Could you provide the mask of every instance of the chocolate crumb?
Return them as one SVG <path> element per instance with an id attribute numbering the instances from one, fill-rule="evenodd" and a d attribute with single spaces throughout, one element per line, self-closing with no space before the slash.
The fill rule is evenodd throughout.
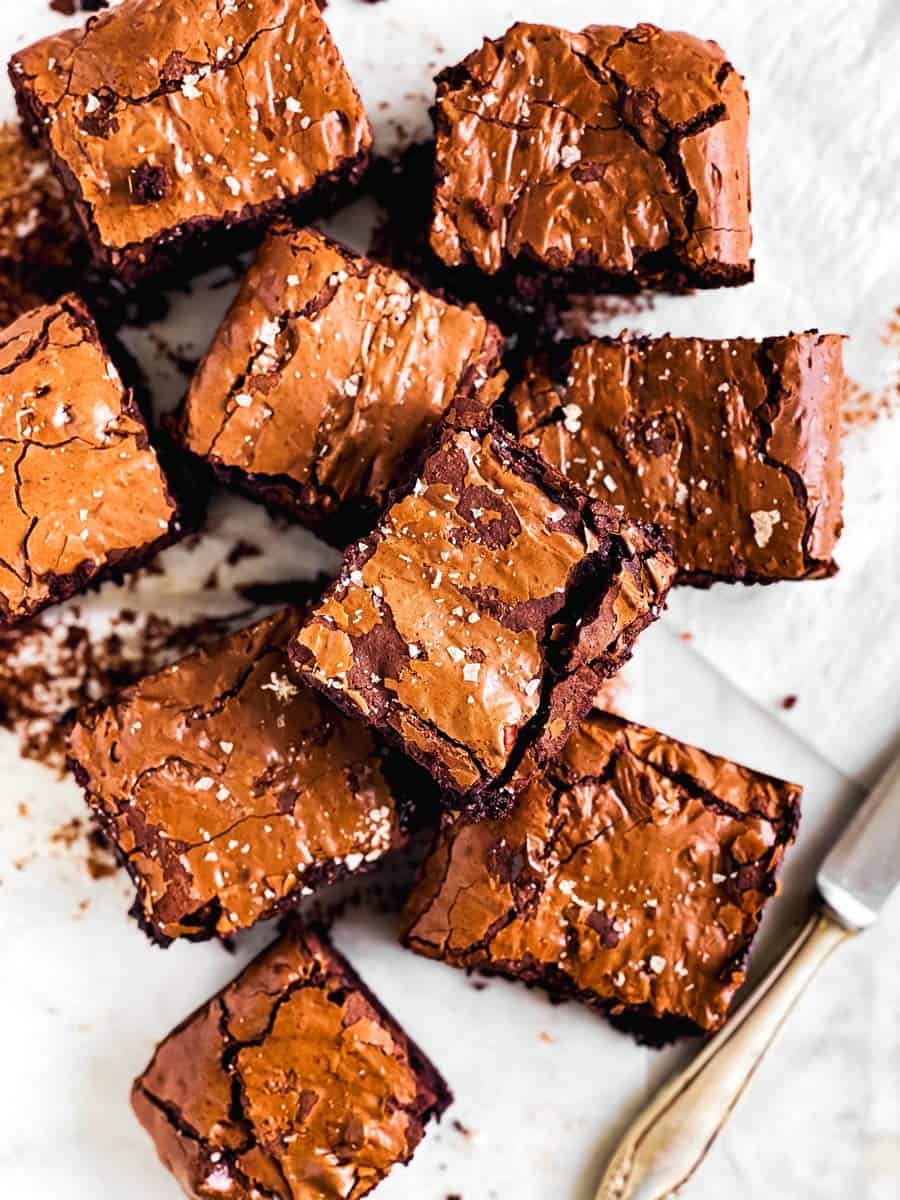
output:
<path id="1" fill-rule="evenodd" d="M 164 199 L 170 189 L 171 183 L 168 172 L 164 166 L 144 162 L 131 170 L 129 180 L 132 196 L 137 203 L 144 204 L 156 203 Z"/>
<path id="2" fill-rule="evenodd" d="M 109 7 L 110 0 L 50 0 L 49 5 L 50 10 L 66 16 L 72 16 L 79 12 L 94 13 L 101 11 Z"/>
<path id="3" fill-rule="evenodd" d="M 793 694 L 789 694 L 782 699 L 781 704 L 782 709 L 787 710 L 793 709 L 797 703 L 798 699 L 797 695 Z"/>
<path id="4" fill-rule="evenodd" d="M 53 832 L 50 838 L 51 843 L 63 845 L 70 848 L 80 837 L 82 832 L 83 824 L 80 818 L 76 817 L 70 820 Z"/>

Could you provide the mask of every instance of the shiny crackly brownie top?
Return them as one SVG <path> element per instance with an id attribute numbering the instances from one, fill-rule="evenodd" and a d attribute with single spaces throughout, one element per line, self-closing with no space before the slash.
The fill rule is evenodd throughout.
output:
<path id="1" fill-rule="evenodd" d="M 291 653 L 307 677 L 352 711 L 392 732 L 412 756 L 434 771 L 443 786 L 464 796 L 505 781 L 528 749 L 541 756 L 560 744 L 589 705 L 600 678 L 612 673 L 627 656 L 635 635 L 660 611 L 673 568 L 656 532 L 631 522 L 606 506 L 591 502 L 495 426 L 479 431 L 446 429 L 412 489 L 390 506 L 373 536 L 350 548 L 341 573 L 296 639 Z"/>
<path id="2" fill-rule="evenodd" d="M 32 614 L 46 605 L 84 587 L 99 571 L 171 537 L 176 526 L 176 510 L 138 410 L 100 342 L 92 319 L 76 297 L 65 297 L 57 303 L 30 311 L 0 333 L 0 620 L 15 620 Z"/>
<path id="3" fill-rule="evenodd" d="M 535 779 L 505 819 L 476 822 L 448 814 L 408 904 L 406 942 L 415 950 L 458 966 L 490 968 L 573 995 L 616 1012 L 636 1008 L 649 1018 L 678 1018 L 708 1030 L 720 1025 L 743 978 L 745 958 L 786 846 L 794 839 L 801 789 L 607 714 L 593 713 L 579 728 L 543 778 Z"/>
<path id="4" fill-rule="evenodd" d="M 682 577 L 699 581 L 717 577 L 745 581 L 819 577 L 833 573 L 832 554 L 842 526 L 842 469 L 840 451 L 840 412 L 844 386 L 841 336 L 809 332 L 755 341 L 743 338 L 718 341 L 676 337 L 597 339 L 576 347 L 558 363 L 532 362 L 512 395 L 520 436 L 544 458 L 593 495 L 624 505 L 627 512 L 663 525 L 674 546 Z"/>
<path id="5" fill-rule="evenodd" d="M 425 1122 L 445 1109 L 451 1097 L 439 1075 L 364 987 L 343 959 L 320 937 L 295 929 L 271 946 L 232 983 L 163 1041 L 145 1072 L 135 1082 L 131 1097 L 135 1112 L 155 1142 L 158 1153 L 189 1196 L 252 1200 L 264 1196 L 292 1200 L 339 1197 L 355 1200 L 369 1193 L 397 1163 L 407 1162 L 422 1137 Z"/>
<path id="6" fill-rule="evenodd" d="M 721 276 L 721 282 L 743 282 L 751 277 L 747 140 L 748 104 L 741 80 L 716 44 L 644 24 L 631 29 L 595 25 L 578 34 L 545 25 L 518 23 L 438 78 L 436 119 L 438 179 L 431 242 L 436 253 L 449 265 L 469 263 L 490 274 L 519 258 L 531 258 L 556 270 L 589 265 L 616 275 L 653 272 L 665 260 L 678 264 L 688 277 Z"/>
<path id="7" fill-rule="evenodd" d="M 368 867 L 406 839 L 368 729 L 351 722 L 314 691 L 298 682 L 287 660 L 286 644 L 299 626 L 300 614 L 286 609 L 131 686 L 108 705 L 83 711 L 71 734 L 69 748 L 76 774 L 139 888 L 138 914 L 156 939 L 225 935 L 250 926 L 320 884 Z"/>
<path id="8" fill-rule="evenodd" d="M 43 124 L 43 135 L 87 212 L 87 218 L 99 241 L 113 253 L 189 223 L 241 219 L 256 207 L 303 194 L 320 179 L 356 158 L 371 145 L 371 131 L 364 109 L 314 0 L 125 0 L 120 6 L 91 18 L 85 27 L 49 36 L 12 57 L 12 81 Z"/>
<path id="9" fill-rule="evenodd" d="M 195 453 L 259 478 L 268 499 L 276 499 L 301 520 L 318 525 L 356 505 L 369 515 L 369 529 L 401 467 L 455 400 L 475 397 L 498 366 L 501 336 L 473 307 L 459 308 L 415 287 L 397 273 L 359 257 L 314 230 L 277 226 L 264 244 L 190 388 L 180 425 L 184 444 Z"/>

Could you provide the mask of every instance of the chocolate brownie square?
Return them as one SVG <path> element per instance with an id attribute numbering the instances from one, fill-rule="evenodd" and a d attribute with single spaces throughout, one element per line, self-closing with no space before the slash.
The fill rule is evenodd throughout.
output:
<path id="1" fill-rule="evenodd" d="M 461 803 L 489 810 L 503 804 L 562 744 L 589 707 L 600 684 L 628 659 L 634 639 L 661 611 L 674 568 L 661 534 L 586 496 L 489 420 L 480 430 L 445 427 L 413 483 L 395 496 L 372 535 L 349 547 L 340 574 L 291 645 L 292 658 L 307 679 L 347 710 L 390 736 Z"/>
<path id="2" fill-rule="evenodd" d="M 68 295 L 55 304 L 31 310 L 0 333 L 0 611 L 0 621 L 9 623 L 27 618 L 48 605 L 78 592 L 103 576 L 135 568 L 184 532 L 140 411 L 100 339 L 91 316 L 78 298 Z"/>
<path id="3" fill-rule="evenodd" d="M 619 290 L 651 285 L 681 288 L 744 284 L 752 279 L 749 176 L 747 142 L 748 102 L 741 79 L 716 43 L 642 24 L 631 29 L 597 25 L 576 33 L 545 25 L 518 23 L 439 76 L 435 111 L 437 169 L 431 245 L 448 267 L 471 266 L 491 277 L 517 272 L 563 275 L 573 290 Z"/>
<path id="4" fill-rule="evenodd" d="M 543 777 L 536 778 L 504 818 L 474 823 L 464 814 L 447 814 L 407 906 L 405 943 L 416 951 L 459 967 L 485 969 L 585 1001 L 651 1042 L 720 1027 L 745 976 L 745 964 L 765 903 L 775 890 L 775 873 L 797 830 L 801 789 L 608 714 L 595 712 L 584 721 Z"/>
<path id="5" fill-rule="evenodd" d="M 456 307 L 415 286 L 393 271 L 361 258 L 313 229 L 299 230 L 283 223 L 271 231 L 192 383 L 178 424 L 181 444 L 210 463 L 225 480 L 317 531 L 331 543 L 342 544 L 370 530 L 396 477 L 408 466 L 449 407 L 479 402 L 498 369 L 502 338 L 474 307 Z"/>
<path id="6" fill-rule="evenodd" d="M 717 580 L 750 583 L 825 577 L 834 573 L 833 552 L 842 527 L 841 406 L 845 387 L 841 337 L 812 331 L 761 340 L 633 337 L 595 339 L 531 362 L 510 397 L 521 439 L 593 496 L 624 504 L 626 511 L 664 527 L 675 550 L 682 582 L 704 585 Z"/>
<path id="7" fill-rule="evenodd" d="M 369 121 L 315 0 L 128 0 L 89 19 L 85 26 L 47 37 L 11 57 L 10 73 L 23 119 L 44 143 L 87 234 L 95 259 L 130 284 L 176 263 L 181 269 L 198 242 L 237 228 L 252 230 L 289 205 L 329 204 L 365 171 L 372 139 Z"/>
<path id="8" fill-rule="evenodd" d="M 131 1105 L 153 1140 L 160 1158 L 189 1197 L 275 1198 L 364 1197 L 398 1164 L 410 1161 L 429 1121 L 440 1117 L 453 1097 L 439 1073 L 325 938 L 294 925 L 224 989 L 174 1030 L 159 1046 L 150 1064 L 134 1084 Z"/>
<path id="9" fill-rule="evenodd" d="M 195 940 L 232 934 L 297 903 L 299 898 L 339 879 L 371 869 L 388 852 L 406 843 L 406 804 L 393 794 L 369 730 L 351 721 L 296 678 L 287 660 L 287 644 L 300 627 L 301 615 L 290 608 L 232 634 L 122 691 L 113 701 L 82 710 L 69 738 L 70 763 L 104 832 L 129 871 L 138 893 L 133 912 L 150 936 L 163 946 L 179 936 Z"/>

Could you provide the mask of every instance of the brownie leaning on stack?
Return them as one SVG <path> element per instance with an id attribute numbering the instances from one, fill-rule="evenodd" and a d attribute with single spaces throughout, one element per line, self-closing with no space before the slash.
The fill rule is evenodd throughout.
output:
<path id="1" fill-rule="evenodd" d="M 503 331 L 480 314 L 287 219 L 329 209 L 362 177 L 372 141 L 369 120 L 314 0 L 126 0 L 118 7 L 16 54 L 9 67 L 26 127 L 44 148 L 98 264 L 126 288 L 269 231 L 171 426 L 179 447 L 219 479 L 347 549 L 339 574 L 316 603 L 278 612 L 81 711 L 70 737 L 71 766 L 137 888 L 134 913 L 153 940 L 229 938 L 343 877 L 374 869 L 429 818 L 417 762 L 439 786 L 445 813 L 407 906 L 405 944 L 454 965 L 491 970 L 585 1001 L 653 1042 L 724 1022 L 779 864 L 797 829 L 800 789 L 592 708 L 601 684 L 625 664 L 641 632 L 661 614 L 671 584 L 828 577 L 842 520 L 837 411 L 843 382 L 840 337 L 812 332 L 762 340 L 602 339 L 576 345 L 521 344 L 503 370 Z M 494 313 L 505 293 L 737 285 L 751 280 L 746 91 L 717 45 L 647 26 L 569 31 L 520 23 L 438 77 L 432 251 Z M 165 1039 L 133 1089 L 134 1109 L 187 1195 L 292 1199 L 367 1195 L 415 1146 L 452 1098 L 441 1077 L 326 940 L 291 920 L 281 939 Z M 184 532 L 147 427 L 82 301 L 69 295 L 27 313 L 0 335 L 4 382 L 0 394 L 0 616 L 9 624 L 141 562 Z M 16 306 L 28 292 L 15 274 Z"/>

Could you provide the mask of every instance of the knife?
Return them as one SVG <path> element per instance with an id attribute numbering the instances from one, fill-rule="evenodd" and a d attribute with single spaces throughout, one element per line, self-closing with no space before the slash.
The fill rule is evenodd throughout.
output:
<path id="1" fill-rule="evenodd" d="M 823 862 L 816 877 L 818 901 L 802 932 L 720 1032 L 711 1038 L 693 1061 L 666 1084 L 631 1124 L 610 1160 L 596 1194 L 596 1200 L 671 1200 L 679 1194 L 702 1162 L 742 1096 L 763 1057 L 775 1041 L 789 1013 L 833 950 L 847 939 L 873 925 L 900 880 L 900 756 L 874 787 Z"/>

